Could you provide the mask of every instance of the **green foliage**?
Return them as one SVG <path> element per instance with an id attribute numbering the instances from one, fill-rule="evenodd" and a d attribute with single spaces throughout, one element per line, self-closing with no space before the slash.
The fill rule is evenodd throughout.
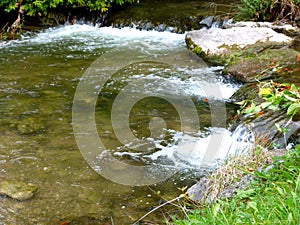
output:
<path id="1" fill-rule="evenodd" d="M 252 19 L 256 21 L 272 21 L 280 19 L 293 21 L 296 18 L 298 14 L 300 9 L 299 10 L 300 1 L 298 0 L 241 0 L 241 6 L 239 7 L 238 8 L 240 12 L 240 17 L 247 20 Z"/>
<path id="2" fill-rule="evenodd" d="M 261 0 L 241 0 L 242 7 L 239 7 L 240 12 L 244 15 L 245 19 L 254 19 L 260 21 L 262 21 L 269 20 L 271 15 L 270 14 L 270 8 L 273 7 L 273 6 L 275 2 L 274 0 L 269 0 L 265 1 Z"/>
<path id="3" fill-rule="evenodd" d="M 205 206 L 194 206 L 198 208 L 189 212 L 188 218 L 181 220 L 173 216 L 173 224 L 182 225 L 190 225 L 194 224 L 200 225 L 213 224 L 220 225 L 225 224 L 229 225 L 234 224 L 263 224 L 267 225 L 276 224 L 287 224 L 294 225 L 299 224 L 300 218 L 300 145 L 296 145 L 295 148 L 282 157 L 275 160 L 273 168 L 266 172 L 255 172 L 254 175 L 257 179 L 252 182 L 248 189 L 238 191 L 236 196 L 230 199 L 220 200 L 212 204 Z"/>
<path id="4" fill-rule="evenodd" d="M 194 53 L 200 56 L 202 53 L 202 51 L 200 47 L 198 46 L 196 46 L 193 50 Z"/>
<path id="5" fill-rule="evenodd" d="M 259 83 L 259 96 L 265 101 L 259 104 L 253 100 L 246 100 L 238 103 L 241 107 L 238 113 L 251 114 L 263 113 L 263 111 L 267 109 L 274 110 L 285 109 L 287 114 L 292 118 L 296 113 L 300 111 L 300 88 L 292 84 L 280 84 L 272 81 L 264 83 Z"/>
<path id="6" fill-rule="evenodd" d="M 46 15 L 50 9 L 61 8 L 84 8 L 92 11 L 106 12 L 112 5 L 114 3 L 118 5 L 121 5 L 125 3 L 129 3 L 138 2 L 138 0 L 25 0 L 21 1 L 22 9 L 26 15 L 32 16 L 39 15 Z M 6 12 L 9 12 L 17 9 L 17 5 L 15 1 L 7 0 L 0 0 L 0 7 L 4 7 Z"/>

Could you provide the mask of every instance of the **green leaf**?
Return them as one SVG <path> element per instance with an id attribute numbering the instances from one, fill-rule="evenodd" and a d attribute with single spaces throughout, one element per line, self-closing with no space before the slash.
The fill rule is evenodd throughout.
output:
<path id="1" fill-rule="evenodd" d="M 282 131 L 281 126 L 277 123 L 275 123 L 275 125 L 279 132 L 280 131 L 281 132 Z"/>
<path id="2" fill-rule="evenodd" d="M 259 91 L 259 95 L 271 95 L 272 94 L 271 89 L 272 88 L 261 88 Z"/>
<path id="3" fill-rule="evenodd" d="M 260 111 L 260 107 L 258 105 L 257 107 L 255 103 L 251 103 L 251 106 L 250 107 L 245 109 L 244 112 L 246 114 L 256 113 Z"/>
<path id="4" fill-rule="evenodd" d="M 265 102 L 261 104 L 262 109 L 264 109 L 268 107 L 273 103 L 271 102 Z"/>
<path id="5" fill-rule="evenodd" d="M 295 92 L 298 92 L 298 87 L 294 84 L 292 84 L 290 89 Z"/>
<path id="6" fill-rule="evenodd" d="M 213 213 L 214 217 L 216 217 L 220 209 L 220 204 L 216 204 L 213 208 Z"/>
<path id="7" fill-rule="evenodd" d="M 237 197 L 242 198 L 240 199 L 248 198 L 255 193 L 255 189 L 250 189 L 248 190 L 238 190 L 237 193 Z"/>
<path id="8" fill-rule="evenodd" d="M 258 212 L 257 206 L 257 202 L 252 201 L 248 202 L 248 205 L 247 203 L 248 207 L 252 208 L 255 212 Z"/>
<path id="9" fill-rule="evenodd" d="M 283 95 L 287 100 L 295 102 L 298 100 L 295 98 L 293 98 L 286 94 L 283 94 Z"/>
<path id="10" fill-rule="evenodd" d="M 287 115 L 289 115 L 294 116 L 300 109 L 300 103 L 298 102 L 292 104 L 288 107 L 287 111 Z"/>
<path id="11" fill-rule="evenodd" d="M 280 108 L 276 105 L 271 104 L 271 106 L 270 104 L 268 108 L 272 110 L 274 110 L 274 111 L 279 109 Z"/>
<path id="12" fill-rule="evenodd" d="M 279 187 L 276 187 L 277 190 L 279 194 L 283 197 L 285 194 L 283 190 L 283 189 L 278 186 Z"/>

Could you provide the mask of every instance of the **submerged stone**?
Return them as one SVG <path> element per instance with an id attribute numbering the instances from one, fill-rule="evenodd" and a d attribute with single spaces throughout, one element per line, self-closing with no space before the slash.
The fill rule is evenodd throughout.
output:
<path id="1" fill-rule="evenodd" d="M 19 121 L 17 125 L 17 127 L 18 131 L 22 134 L 31 134 L 39 132 L 45 129 L 44 124 L 43 124 L 36 118 L 28 117 L 30 118 L 25 118 Z"/>
<path id="2" fill-rule="evenodd" d="M 28 184 L 23 182 L 17 181 L 2 180 L 1 182 L 0 180 L 0 193 L 1 195 L 5 195 L 12 198 L 16 200 L 22 201 L 27 200 L 33 197 L 34 193 L 38 190 L 38 187 L 36 185 L 32 184 Z"/>

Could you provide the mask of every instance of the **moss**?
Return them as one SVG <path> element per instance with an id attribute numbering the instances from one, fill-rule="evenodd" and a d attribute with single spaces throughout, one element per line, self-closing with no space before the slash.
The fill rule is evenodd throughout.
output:
<path id="1" fill-rule="evenodd" d="M 274 48 L 271 46 L 267 48 L 261 48 L 258 46 L 251 46 L 244 50 L 243 54 L 237 57 L 228 64 L 227 65 L 223 72 L 231 75 L 237 80 L 243 82 L 254 82 L 258 80 L 273 79 L 279 76 L 283 71 L 283 67 L 295 64 L 296 63 L 297 55 L 300 53 L 295 50 L 286 47 L 280 49 Z"/>
<path id="2" fill-rule="evenodd" d="M 202 49 L 198 46 L 196 46 L 193 50 L 193 52 L 197 54 L 197 55 L 201 55 L 202 51 Z"/>
<path id="3" fill-rule="evenodd" d="M 192 38 L 185 38 L 185 41 L 188 49 L 192 50 L 194 48 L 194 44 L 192 40 L 190 39 Z"/>

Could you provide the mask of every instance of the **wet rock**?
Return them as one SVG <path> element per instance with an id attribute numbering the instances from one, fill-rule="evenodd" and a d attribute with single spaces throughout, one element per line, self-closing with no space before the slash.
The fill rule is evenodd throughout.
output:
<path id="1" fill-rule="evenodd" d="M 284 72 L 283 68 L 290 65 L 297 63 L 297 56 L 299 52 L 293 49 L 285 47 L 280 48 L 276 48 L 276 46 L 272 46 L 264 47 L 258 44 L 254 47 L 249 48 L 244 50 L 243 55 L 237 57 L 234 61 L 230 62 L 224 71 L 225 73 L 230 75 L 238 81 L 246 83 L 249 82 L 254 82 L 269 79 L 273 79 L 277 77 L 282 72 Z"/>
<path id="2" fill-rule="evenodd" d="M 246 189 L 247 187 L 254 178 L 251 174 L 249 174 L 242 177 L 239 182 L 235 182 L 235 183 L 229 186 L 228 186 L 221 190 L 213 189 L 213 185 L 211 184 L 211 180 L 205 177 L 204 177 L 199 181 L 191 187 L 188 190 L 188 196 L 194 201 L 201 202 L 199 203 L 207 202 L 205 203 L 210 203 L 214 201 L 218 198 L 222 199 L 223 198 L 228 198 L 232 197 L 236 194 L 238 189 L 239 190 Z"/>
<path id="3" fill-rule="evenodd" d="M 165 31 L 167 29 L 167 25 L 165 24 L 162 24 L 158 25 L 159 26 L 155 29 L 158 31 Z"/>
<path id="4" fill-rule="evenodd" d="M 207 177 L 203 177 L 195 184 L 189 188 L 187 192 L 189 197 L 194 201 L 201 202 L 205 201 L 208 194 L 208 192 L 210 185 L 210 181 Z"/>
<path id="5" fill-rule="evenodd" d="M 279 33 L 283 33 L 289 36 L 299 36 L 300 34 L 300 29 L 289 24 L 279 24 L 268 22 L 258 22 L 244 21 L 240 21 L 242 22 L 231 23 L 227 23 L 223 25 L 223 28 L 241 27 L 256 28 L 260 28 L 264 27 L 266 28 L 270 28 Z"/>
<path id="6" fill-rule="evenodd" d="M 186 43 L 188 48 L 208 62 L 212 64 L 220 65 L 225 65 L 224 74 L 227 74 L 239 82 L 255 82 L 259 80 L 274 79 L 280 76 L 284 72 L 283 67 L 288 71 L 293 71 L 297 72 L 297 69 L 290 70 L 286 68 L 292 65 L 299 65 L 298 57 L 300 53 L 297 50 L 290 47 L 297 45 L 293 39 L 284 34 L 273 31 L 275 28 L 291 32 L 296 32 L 298 28 L 294 28 L 290 25 L 282 26 L 278 26 L 272 25 L 272 29 L 270 23 L 262 23 L 260 27 L 257 23 L 246 23 L 240 23 L 235 27 L 231 27 L 228 29 L 218 29 L 200 30 L 188 32 L 186 36 Z"/>
<path id="7" fill-rule="evenodd" d="M 210 28 L 212 25 L 214 20 L 214 16 L 209 16 L 200 21 L 200 24 L 206 26 L 208 28 Z"/>
<path id="8" fill-rule="evenodd" d="M 195 29 L 199 29 L 203 27 L 199 22 L 208 15 L 220 15 L 230 11 L 232 6 L 229 4 L 222 4 L 217 7 L 212 7 L 211 2 L 194 1 L 187 3 L 186 1 L 178 0 L 169 1 L 153 0 L 144 0 L 137 4 L 132 4 L 125 7 L 114 7 L 105 20 L 105 25 L 117 27 L 126 26 L 130 26 L 133 24 L 139 29 L 167 30 L 172 32 L 181 33 Z M 162 24 L 166 24 L 166 27 L 158 27 Z"/>
<path id="9" fill-rule="evenodd" d="M 271 149 L 274 149 L 273 143 L 276 143 L 277 148 L 282 148 L 286 147 L 287 143 L 296 142 L 300 129 L 300 119 L 295 115 L 291 121 L 291 117 L 287 115 L 285 110 L 275 110 L 266 109 L 260 114 L 253 115 L 243 114 L 239 115 L 231 119 L 230 123 L 232 124 L 230 128 L 232 132 L 240 126 L 248 127 L 258 140 L 264 139 L 267 140 L 272 140 L 265 143 L 259 143 Z M 235 102 L 240 102 L 244 100 L 253 100 L 258 103 L 262 102 L 261 98 L 258 94 L 258 88 L 256 83 L 247 83 L 238 90 L 230 99 Z M 284 135 L 275 125 L 276 122 L 280 127 L 284 127 L 288 130 Z"/>
<path id="10" fill-rule="evenodd" d="M 4 180 L 0 181 L 0 193 L 1 195 L 5 195 L 12 198 L 16 200 L 22 201 L 27 200 L 33 197 L 34 193 L 38 190 L 38 187 L 37 186 L 33 184 L 28 184 L 23 182 L 15 181 Z"/>

